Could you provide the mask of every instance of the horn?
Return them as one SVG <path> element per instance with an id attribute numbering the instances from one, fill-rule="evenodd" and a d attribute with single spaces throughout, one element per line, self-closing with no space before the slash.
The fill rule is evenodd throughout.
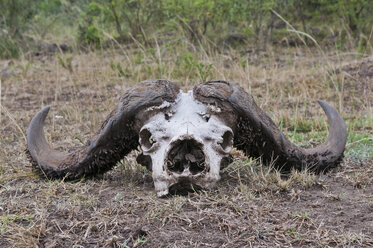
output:
<path id="1" fill-rule="evenodd" d="M 222 119 L 227 119 L 228 124 L 234 131 L 234 146 L 238 149 L 243 151 L 247 156 L 256 157 L 261 157 L 265 163 L 274 163 L 274 167 L 287 171 L 292 168 L 299 169 L 307 168 L 317 172 L 324 171 L 337 166 L 342 160 L 347 138 L 347 130 L 344 121 L 337 111 L 327 103 L 321 100 L 318 101 L 327 116 L 330 127 L 327 140 L 322 144 L 314 148 L 307 149 L 299 147 L 289 141 L 266 113 L 257 106 L 252 96 L 244 91 L 244 89 L 230 82 L 222 81 L 212 81 L 196 85 L 193 91 L 196 99 L 205 104 L 210 105 L 217 105 L 222 110 L 219 114 Z M 232 117 L 227 118 L 223 115 L 230 115 L 234 112 L 234 117 L 232 122 Z"/>
<path id="2" fill-rule="evenodd" d="M 30 161 L 35 168 L 42 171 L 44 175 L 50 178 L 62 178 L 73 179 L 103 173 L 115 166 L 117 162 L 138 146 L 138 132 L 144 120 L 150 117 L 151 113 L 144 110 L 152 106 L 158 106 L 165 102 L 173 102 L 176 98 L 180 90 L 178 86 L 166 80 L 158 80 L 154 81 L 144 81 L 136 85 L 120 97 L 118 107 L 109 114 L 94 137 L 83 146 L 70 149 L 68 153 L 60 152 L 52 149 L 45 139 L 43 128 L 50 107 L 46 107 L 33 117 L 27 130 L 27 147 L 26 152 Z"/>

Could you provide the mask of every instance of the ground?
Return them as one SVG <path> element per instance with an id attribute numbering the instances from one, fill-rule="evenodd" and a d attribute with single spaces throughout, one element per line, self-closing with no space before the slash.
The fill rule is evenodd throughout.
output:
<path id="1" fill-rule="evenodd" d="M 0 155 L 0 247 L 369 247 L 373 246 L 373 93 L 373 58 L 330 52 L 325 54 L 304 48 L 244 54 L 231 51 L 223 54 L 209 55 L 205 52 L 191 53 L 183 49 L 163 53 L 138 49 L 134 50 L 119 49 L 87 53 L 48 55 L 11 61 L 1 61 L 0 68 L 6 69 L 7 74 L 1 78 Z M 172 196 L 161 199 L 156 197 L 150 173 L 135 162 L 136 151 L 125 158 L 110 172 L 94 178 L 69 182 L 45 179 L 33 172 L 25 154 L 25 131 L 33 115 L 44 106 L 51 105 L 51 112 L 45 128 L 47 139 L 57 149 L 63 150 L 83 144 L 97 130 L 107 114 L 115 107 L 118 97 L 132 85 L 143 79 L 166 78 L 176 82 L 184 89 L 191 89 L 194 84 L 209 79 L 224 79 L 238 83 L 253 95 L 259 106 L 267 112 L 293 142 L 303 146 L 311 146 L 322 142 L 327 134 L 326 118 L 316 103 L 316 99 L 323 99 L 337 108 L 346 121 L 349 133 L 344 162 L 335 170 L 318 175 L 303 171 L 285 175 L 244 156 L 238 151 L 233 150 L 234 162 L 222 171 L 222 178 L 216 189 Z"/>

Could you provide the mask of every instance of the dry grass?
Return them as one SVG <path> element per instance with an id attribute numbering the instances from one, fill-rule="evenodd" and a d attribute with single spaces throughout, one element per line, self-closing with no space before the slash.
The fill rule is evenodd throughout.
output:
<path id="1" fill-rule="evenodd" d="M 233 51 L 224 54 L 208 55 L 203 51 L 196 53 L 188 51 L 187 47 L 174 47 L 170 46 L 150 50 L 136 49 L 124 49 L 101 51 L 85 54 L 68 54 L 15 61 L 11 68 L 16 75 L 3 81 L 1 86 L 0 155 L 0 247 L 245 247 L 302 247 L 339 247 L 356 246 L 367 247 L 373 245 L 373 182 L 373 144 L 373 108 L 372 80 L 337 68 L 362 64 L 353 55 L 330 52 L 326 59 L 317 51 L 306 52 L 295 48 L 243 54 Z M 99 178 L 72 182 L 42 180 L 32 172 L 25 155 L 25 131 L 32 116 L 45 105 L 52 105 L 49 122 L 46 128 L 47 139 L 58 149 L 81 145 L 94 133 L 106 115 L 115 107 L 118 97 L 132 85 L 143 79 L 166 78 L 176 82 L 184 89 L 190 89 L 194 84 L 211 79 L 224 79 L 238 83 L 254 96 L 257 102 L 280 126 L 291 140 L 301 145 L 313 145 L 324 140 L 327 133 L 326 118 L 315 99 L 323 99 L 337 107 L 347 122 L 349 136 L 345 161 L 340 168 L 325 175 L 314 175 L 304 171 L 284 176 L 269 167 L 262 167 L 259 161 L 249 160 L 237 151 L 232 152 L 236 160 L 221 173 L 223 177 L 217 189 L 163 199 L 156 198 L 150 174 L 134 162 L 136 151 L 127 157 L 112 171 Z"/>

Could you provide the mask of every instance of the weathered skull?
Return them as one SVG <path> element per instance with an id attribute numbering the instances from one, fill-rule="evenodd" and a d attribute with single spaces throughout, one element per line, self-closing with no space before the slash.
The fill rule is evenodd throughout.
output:
<path id="1" fill-rule="evenodd" d="M 60 152 L 52 149 L 46 141 L 43 131 L 44 122 L 49 110 L 48 106 L 34 116 L 27 131 L 27 152 L 34 167 L 42 171 L 44 175 L 50 178 L 59 178 L 72 179 L 102 173 L 110 169 L 127 154 L 141 146 L 142 152 L 136 160 L 153 172 L 154 185 L 159 197 L 166 195 L 173 186 L 184 185 L 196 185 L 203 188 L 210 188 L 219 180 L 221 168 L 230 162 L 230 152 L 233 146 L 250 157 L 260 157 L 262 161 L 286 170 L 308 168 L 318 172 L 337 166 L 342 160 L 347 137 L 347 133 L 344 121 L 335 109 L 323 101 L 318 101 L 328 117 L 330 126 L 328 139 L 324 143 L 314 148 L 307 149 L 299 147 L 290 142 L 268 116 L 257 106 L 252 97 L 240 87 L 232 83 L 224 81 L 212 81 L 197 85 L 189 92 L 183 93 L 177 85 L 165 80 L 145 81 L 138 84 L 122 96 L 116 109 L 110 113 L 95 136 L 83 146 L 71 149 L 69 153 Z"/>
<path id="2" fill-rule="evenodd" d="M 151 117 L 140 130 L 139 140 L 144 156 L 151 156 L 151 166 L 147 165 L 148 168 L 151 168 L 155 186 L 158 196 L 168 195 L 169 187 L 178 183 L 191 183 L 204 188 L 210 188 L 220 179 L 219 175 L 221 164 L 228 157 L 233 145 L 233 132 L 234 131 L 215 115 L 210 113 L 219 110 L 203 104 L 194 99 L 192 90 L 186 93 L 180 92 L 174 103 L 162 104 L 166 109 Z M 155 111 L 152 107 L 149 111 Z"/>

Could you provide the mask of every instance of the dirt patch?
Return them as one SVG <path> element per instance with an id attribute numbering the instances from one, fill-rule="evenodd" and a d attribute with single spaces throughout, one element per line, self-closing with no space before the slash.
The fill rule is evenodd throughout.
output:
<path id="1" fill-rule="evenodd" d="M 359 60 L 355 61 L 343 66 L 335 72 L 339 73 L 343 78 L 344 86 L 344 90 L 350 94 L 346 94 L 346 101 L 351 95 L 356 96 L 365 99 L 372 107 L 373 105 L 373 57 L 368 57 L 370 58 L 366 58 Z"/>
<path id="2" fill-rule="evenodd" d="M 341 70 L 343 72 L 351 76 L 358 78 L 362 81 L 367 82 L 371 84 L 373 84 L 372 80 L 373 78 L 373 57 L 369 57 L 356 62 L 352 64 L 343 66 Z"/>
<path id="3" fill-rule="evenodd" d="M 339 233 L 348 232 L 361 233 L 371 237 L 373 234 L 373 198 L 371 194 L 373 191 L 372 176 L 373 178 L 373 167 L 371 162 L 362 165 L 347 162 L 342 170 L 320 177 L 315 186 L 307 190 L 294 190 L 293 194 L 287 194 L 279 205 L 286 212 L 293 212 L 302 217 L 305 213 L 310 220 L 314 220 L 322 225 L 322 227 Z M 367 172 L 368 181 L 365 181 L 361 173 L 365 176 Z M 292 206 L 289 202 L 297 202 Z M 354 175 L 355 179 L 351 179 L 351 175 Z"/>

